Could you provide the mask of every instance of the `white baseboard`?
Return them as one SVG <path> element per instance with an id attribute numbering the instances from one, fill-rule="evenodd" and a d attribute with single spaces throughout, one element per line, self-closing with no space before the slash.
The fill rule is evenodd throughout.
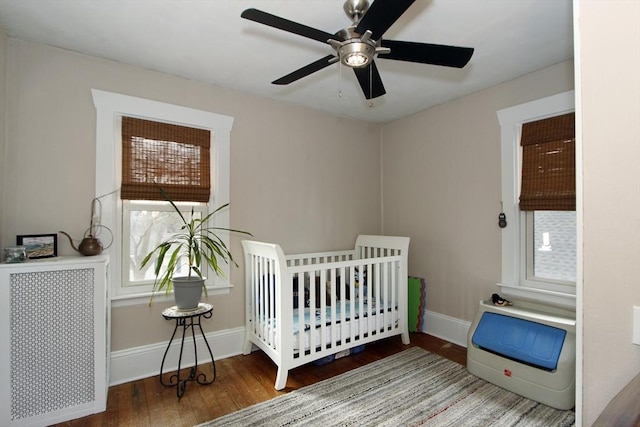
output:
<path id="1" fill-rule="evenodd" d="M 167 346 L 167 342 L 153 344 L 112 352 L 110 359 L 110 376 L 109 385 L 112 386 L 153 376 L 158 375 L 163 356 Z M 422 332 L 435 336 L 466 348 L 467 344 L 467 333 L 472 323 L 431 311 L 425 311 L 425 326 Z M 207 339 L 216 360 L 242 354 L 245 327 L 235 328 L 206 334 Z M 169 372 L 177 369 L 178 356 L 180 343 L 180 337 L 176 337 L 167 355 L 164 371 Z M 182 362 L 183 367 L 191 366 L 194 362 L 191 338 L 187 336 Z M 197 337 L 199 363 L 205 363 L 211 361 L 201 336 Z"/>
<path id="2" fill-rule="evenodd" d="M 472 323 L 438 313 L 427 310 L 425 313 L 425 320 L 422 332 L 429 334 L 466 348 L 467 346 L 467 335 Z"/>
<path id="3" fill-rule="evenodd" d="M 168 343 L 163 342 L 112 352 L 110 359 L 110 372 L 109 385 L 112 386 L 153 376 L 158 375 L 160 371 L 161 362 Z M 222 359 L 241 354 L 244 340 L 245 327 L 207 333 L 206 337 L 216 360 Z M 165 373 L 177 370 L 179 350 L 181 337 L 178 331 L 167 355 L 164 368 Z M 181 366 L 187 367 L 194 365 L 193 344 L 190 336 L 185 336 L 185 346 Z M 199 364 L 210 362 L 210 358 L 202 337 L 197 334 L 196 338 Z"/>

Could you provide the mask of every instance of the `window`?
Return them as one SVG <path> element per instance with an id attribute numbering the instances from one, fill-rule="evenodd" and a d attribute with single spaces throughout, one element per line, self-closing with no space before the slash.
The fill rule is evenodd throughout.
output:
<path id="1" fill-rule="evenodd" d="M 552 145 L 541 148 L 540 141 L 526 142 L 532 133 L 538 135 L 548 132 L 535 126 L 563 121 L 564 129 L 570 129 L 573 136 L 574 126 L 573 122 L 574 92 L 570 91 L 558 95 L 499 111 L 498 115 L 501 127 L 502 153 L 502 200 L 508 224 L 502 231 L 502 276 L 500 285 L 503 293 L 536 301 L 551 303 L 567 307 L 575 307 L 576 256 L 575 167 L 575 153 L 573 144 L 564 144 L 565 138 L 555 139 Z M 574 163 L 567 166 L 563 162 L 569 157 Z M 537 161 L 545 161 L 545 166 Z"/>
<path id="2" fill-rule="evenodd" d="M 527 252 L 526 263 L 528 267 L 527 278 L 532 280 L 554 282 L 560 285 L 564 284 L 575 287 L 576 277 L 576 216 L 575 211 L 534 211 L 527 214 L 527 236 L 531 236 L 532 244 L 526 244 Z"/>
<path id="3" fill-rule="evenodd" d="M 124 116 L 122 120 L 122 174 L 120 192 L 122 203 L 122 287 L 136 286 L 145 291 L 154 280 L 154 264 L 149 263 L 143 271 L 140 266 L 146 254 L 167 238 L 180 231 L 183 222 L 157 187 L 158 184 L 180 208 L 185 217 L 189 217 L 192 208 L 195 216 L 201 218 L 208 213 L 207 204 L 210 197 L 210 150 L 211 131 Z M 182 265 L 188 265 L 188 260 L 179 260 L 178 274 Z M 204 268 L 203 274 L 207 276 L 212 273 Z"/>
<path id="4" fill-rule="evenodd" d="M 123 200 L 122 217 L 123 231 L 122 248 L 122 287 L 136 287 L 139 292 L 148 291 L 149 286 L 156 279 L 153 273 L 155 264 L 149 263 L 144 270 L 141 270 L 140 265 L 147 254 L 162 242 L 179 231 L 183 224 L 180 218 L 168 202 L 154 202 L 139 200 Z M 189 217 L 193 208 L 195 218 L 203 218 L 208 212 L 208 205 L 203 203 L 187 203 L 175 202 L 185 217 Z M 187 266 L 188 261 L 184 260 L 179 264 Z M 203 275 L 207 276 L 212 273 L 204 270 Z M 184 275 L 189 272 L 185 268 Z M 179 266 L 177 273 L 181 272 Z"/>
<path id="5" fill-rule="evenodd" d="M 192 206 L 202 213 L 212 210 L 216 207 L 229 202 L 230 162 L 230 133 L 234 118 L 205 111 L 93 89 L 92 93 L 97 112 L 96 135 L 96 197 L 100 198 L 102 205 L 101 224 L 110 228 L 116 237 L 108 252 L 110 256 L 109 274 L 112 284 L 110 296 L 115 306 L 146 302 L 151 289 L 148 273 L 135 272 L 135 254 L 145 250 L 139 239 L 144 235 L 144 228 L 150 226 L 150 218 L 165 217 L 166 221 L 154 222 L 154 227 L 162 228 L 163 232 L 171 232 L 171 216 L 163 201 L 141 200 L 135 195 L 132 200 L 124 201 L 119 197 L 122 184 L 122 120 L 126 117 L 207 131 L 210 146 L 208 155 L 210 167 L 210 177 L 200 181 L 210 187 L 204 201 L 193 196 L 186 197 L 197 202 L 180 202 L 189 212 Z M 225 279 L 208 273 L 206 283 L 210 293 L 228 292 L 230 286 L 228 270 Z M 213 217 L 213 225 L 228 228 L 230 211 L 226 209 Z M 131 268 L 123 262 L 124 253 L 131 264 Z M 183 171 L 182 165 L 175 170 Z M 229 243 L 228 235 L 223 238 Z M 158 190 L 153 186 L 153 192 Z M 133 251 L 134 258 L 130 258 Z"/>

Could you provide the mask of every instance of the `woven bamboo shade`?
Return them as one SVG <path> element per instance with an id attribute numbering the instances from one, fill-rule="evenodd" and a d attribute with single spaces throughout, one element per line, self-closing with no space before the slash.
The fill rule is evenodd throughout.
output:
<path id="1" fill-rule="evenodd" d="M 122 117 L 122 173 L 121 198 L 128 200 L 165 200 L 157 187 L 156 182 L 175 201 L 208 202 L 210 197 L 210 131 L 129 117 Z"/>
<path id="2" fill-rule="evenodd" d="M 559 210 L 568 211 L 575 210 L 576 203 L 575 176 L 575 113 L 567 114 L 524 124 L 522 128 L 521 144 L 523 148 L 521 193 L 520 198 L 520 209 L 525 211 L 540 210 Z"/>

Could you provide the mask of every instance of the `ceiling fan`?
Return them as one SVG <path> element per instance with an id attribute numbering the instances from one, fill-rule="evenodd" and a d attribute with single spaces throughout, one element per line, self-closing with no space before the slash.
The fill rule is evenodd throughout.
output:
<path id="1" fill-rule="evenodd" d="M 353 22 L 351 26 L 332 34 L 252 8 L 243 11 L 240 17 L 331 45 L 335 53 L 326 56 L 272 82 L 277 85 L 287 85 L 337 62 L 353 69 L 366 99 L 371 99 L 384 95 L 386 92 L 374 60 L 376 57 L 380 58 L 452 67 L 461 68 L 467 64 L 474 52 L 473 48 L 382 39 L 383 35 L 400 16 L 413 4 L 415 0 L 375 0 L 370 7 L 368 0 L 345 0 L 344 11 Z"/>

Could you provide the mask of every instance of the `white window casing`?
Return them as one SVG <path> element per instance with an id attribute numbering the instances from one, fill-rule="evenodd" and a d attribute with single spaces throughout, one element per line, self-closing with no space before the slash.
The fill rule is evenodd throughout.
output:
<path id="1" fill-rule="evenodd" d="M 230 134 L 233 123 L 233 117 L 171 104 L 94 89 L 91 89 L 97 116 L 96 125 L 96 184 L 95 193 L 100 199 L 102 206 L 101 224 L 107 227 L 113 232 L 114 240 L 107 252 L 112 254 L 109 270 L 112 286 L 110 297 L 114 306 L 136 304 L 148 301 L 150 291 L 139 292 L 136 288 L 122 286 L 122 261 L 123 245 L 122 238 L 123 226 L 122 221 L 123 203 L 120 199 L 119 193 L 121 178 L 121 116 L 127 116 L 211 130 L 211 194 L 208 208 L 211 212 L 217 207 L 229 202 L 230 172 Z M 206 282 L 209 294 L 228 292 L 231 285 L 229 281 L 229 267 L 224 265 L 226 279 L 209 273 Z M 211 225 L 220 227 L 229 228 L 230 218 L 230 209 L 224 209 L 213 216 Z M 225 243 L 229 244 L 229 233 L 220 233 Z"/>
<path id="2" fill-rule="evenodd" d="M 504 294 L 538 302 L 556 305 L 568 308 L 575 308 L 575 286 L 566 286 L 562 284 L 547 285 L 528 280 L 525 269 L 527 264 L 527 235 L 526 222 L 527 214 L 518 209 L 521 174 L 520 140 L 522 124 L 575 111 L 574 90 L 501 110 L 497 112 L 501 130 L 502 201 L 508 224 L 506 228 L 502 229 L 502 262 L 501 281 L 498 285 Z"/>

